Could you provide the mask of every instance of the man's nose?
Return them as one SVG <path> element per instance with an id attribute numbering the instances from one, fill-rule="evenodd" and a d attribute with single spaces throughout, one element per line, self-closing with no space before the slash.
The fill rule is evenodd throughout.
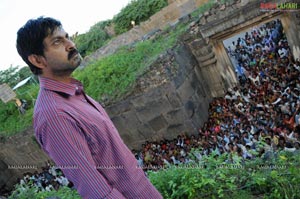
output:
<path id="1" fill-rule="evenodd" d="M 75 48 L 76 48 L 76 46 L 74 42 L 70 39 L 68 39 L 66 43 L 67 43 L 66 48 L 69 52 L 71 50 Z"/>

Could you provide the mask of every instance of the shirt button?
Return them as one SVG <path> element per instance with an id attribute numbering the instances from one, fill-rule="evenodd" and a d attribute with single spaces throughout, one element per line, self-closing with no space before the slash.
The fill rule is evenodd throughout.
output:
<path id="1" fill-rule="evenodd" d="M 77 95 L 81 94 L 80 93 L 79 87 L 76 87 L 75 90 L 75 94 Z"/>

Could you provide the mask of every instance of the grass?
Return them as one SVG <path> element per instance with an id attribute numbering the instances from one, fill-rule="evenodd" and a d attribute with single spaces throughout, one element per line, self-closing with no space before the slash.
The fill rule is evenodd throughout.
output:
<path id="1" fill-rule="evenodd" d="M 5 104 L 1 101 L 0 102 L 0 124 L 1 122 L 0 131 L 0 136 L 10 136 L 23 131 L 27 129 L 32 126 L 32 121 L 34 100 L 36 97 L 39 89 L 39 85 L 37 84 L 30 84 L 32 85 L 27 85 L 18 89 L 17 92 L 17 98 L 22 99 L 26 99 L 28 105 L 28 109 L 27 109 L 25 114 L 22 115 L 15 104 L 13 100 Z"/>
<path id="2" fill-rule="evenodd" d="M 149 171 L 148 174 L 150 180 L 162 195 L 166 199 L 180 198 L 195 199 L 201 198 L 205 199 L 216 198 L 222 198 L 226 199 L 235 198 L 239 199 L 246 198 L 253 198 L 280 199 L 284 198 L 295 199 L 300 197 L 299 185 L 300 181 L 299 169 L 300 163 L 300 155 L 299 150 L 293 153 L 282 151 L 275 152 L 275 156 L 270 159 L 262 157 L 257 157 L 252 160 L 228 162 L 228 154 L 220 155 L 216 159 L 214 155 L 204 156 L 202 161 L 198 162 L 194 159 L 196 162 L 195 167 L 187 167 L 190 169 L 185 169 L 175 166 L 157 171 Z M 227 167 L 219 167 L 226 162 Z M 232 166 L 238 165 L 241 167 L 231 167 Z M 236 157 L 237 154 L 230 154 Z"/>

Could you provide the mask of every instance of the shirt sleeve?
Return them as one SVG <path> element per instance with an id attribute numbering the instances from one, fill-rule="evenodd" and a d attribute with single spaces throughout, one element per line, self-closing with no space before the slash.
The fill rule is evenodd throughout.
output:
<path id="1" fill-rule="evenodd" d="M 63 172 L 66 177 L 72 182 L 79 193 L 83 198 L 92 199 L 121 199 L 125 198 L 119 191 L 111 186 L 101 172 L 97 170 L 97 166 L 94 161 L 90 152 L 87 140 L 81 129 L 72 118 L 61 115 L 50 119 L 42 124 L 42 128 L 40 128 L 39 137 L 38 139 L 46 153 L 51 157 L 56 164 Z"/>

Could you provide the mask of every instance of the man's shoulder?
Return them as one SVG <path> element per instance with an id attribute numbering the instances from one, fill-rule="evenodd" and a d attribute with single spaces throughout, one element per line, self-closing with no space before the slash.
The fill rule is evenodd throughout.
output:
<path id="1" fill-rule="evenodd" d="M 57 115 L 57 113 L 59 113 L 63 106 L 62 105 L 62 100 L 54 93 L 56 92 L 49 91 L 45 91 L 41 90 L 36 101 L 34 109 L 34 117 L 41 116 Z"/>
<path id="2" fill-rule="evenodd" d="M 46 109 L 53 108 L 57 107 L 57 100 L 53 93 L 53 92 L 49 91 L 41 90 L 40 91 L 35 104 L 35 109 L 40 109 L 38 108 Z"/>
<path id="3" fill-rule="evenodd" d="M 48 132 L 49 128 L 56 128 L 57 125 L 60 120 L 65 116 L 63 103 L 54 95 L 49 92 L 40 92 L 35 104 L 33 117 L 33 121 L 35 132 L 36 138 L 37 136 L 39 140 L 44 133 Z"/>

